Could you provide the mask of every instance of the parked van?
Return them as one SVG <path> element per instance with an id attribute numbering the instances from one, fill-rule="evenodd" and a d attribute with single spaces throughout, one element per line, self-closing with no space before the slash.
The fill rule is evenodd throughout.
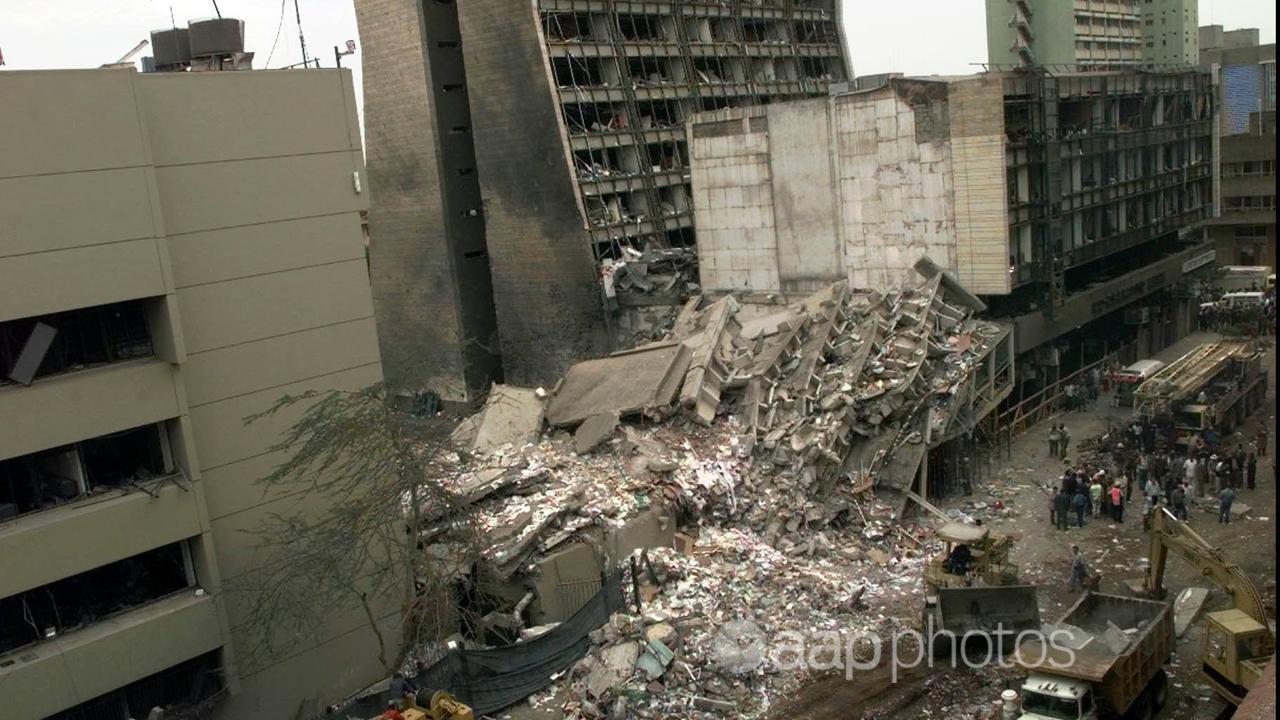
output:
<path id="1" fill-rule="evenodd" d="M 1117 405 L 1124 407 L 1133 407 L 1133 394 L 1141 383 L 1150 378 L 1165 367 L 1165 363 L 1152 359 L 1143 359 L 1127 367 L 1112 373 L 1112 378 L 1115 389 Z"/>
<path id="2" fill-rule="evenodd" d="M 1218 306 L 1229 310 L 1258 308 L 1264 303 L 1265 297 L 1265 293 L 1258 291 L 1250 291 L 1248 292 L 1232 292 L 1224 294 L 1218 302 Z"/>

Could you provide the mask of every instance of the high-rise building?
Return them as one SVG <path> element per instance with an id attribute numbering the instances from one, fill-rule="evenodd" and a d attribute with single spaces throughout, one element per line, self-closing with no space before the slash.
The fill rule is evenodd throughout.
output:
<path id="1" fill-rule="evenodd" d="M 0 442 L 0 715 L 6 720 L 144 718 L 157 704 L 177 711 L 207 702 L 225 720 L 291 718 L 334 701 L 383 674 L 364 609 L 338 608 L 288 655 L 256 659 L 240 651 L 250 601 L 227 590 L 262 559 L 255 530 L 274 512 L 286 512 L 299 502 L 256 484 L 283 459 L 272 447 L 298 415 L 291 409 L 247 427 L 244 420 L 288 394 L 365 386 L 381 379 L 381 370 L 359 220 L 368 199 L 351 76 L 346 70 L 137 73 L 130 70 L 0 72 Z M 399 610 L 377 602 L 373 611 L 394 637 Z"/>
<path id="2" fill-rule="evenodd" d="M 1215 241 L 1221 265 L 1275 265 L 1276 253 L 1276 153 L 1275 112 L 1276 108 L 1275 43 L 1260 45 L 1258 29 L 1226 31 L 1215 25 L 1200 28 L 1201 65 L 1214 76 L 1221 109 L 1218 126 L 1220 163 L 1218 175 L 1219 215 L 1209 222 L 1209 235 Z"/>
<path id="3" fill-rule="evenodd" d="M 702 285 L 706 291 L 745 290 L 793 295 L 839 279 L 858 287 L 889 288 L 912 277 L 916 260 L 925 255 L 988 303 L 988 313 L 1014 322 L 1016 350 L 1025 358 L 1096 357 L 1129 341 L 1141 352 L 1157 350 L 1192 329 L 1197 314 L 1187 281 L 1214 259 L 1196 226 L 1211 214 L 1213 96 L 1207 73 L 1184 70 L 1162 72 L 990 73 L 958 78 L 890 78 L 883 87 L 815 99 L 710 113 L 693 120 L 690 139 Z"/>
<path id="4" fill-rule="evenodd" d="M 1142 63 L 1143 29 L 1139 7 L 1141 0 L 986 0 L 988 60 L 993 70 L 1032 65 L 1063 69 L 1101 69 L 1133 66 Z"/>
<path id="5" fill-rule="evenodd" d="M 570 361 L 608 346 L 606 300 L 600 277 L 600 263 L 634 249 L 688 246 L 695 242 L 684 123 L 695 112 L 825 94 L 832 83 L 848 78 L 835 0 L 649 0 L 643 3 L 584 0 L 421 2 L 410 0 L 358 0 L 357 11 L 364 50 L 370 175 L 374 196 L 370 217 L 372 278 L 388 379 L 409 389 L 434 390 L 449 399 L 468 399 L 497 373 L 493 366 L 473 362 L 500 353 L 507 381 L 525 384 L 553 381 Z"/>
<path id="6" fill-rule="evenodd" d="M 1183 66 L 1195 66 L 1199 64 L 1198 0 L 1142 0 L 1143 38 L 1143 63 L 1150 65 Z"/>

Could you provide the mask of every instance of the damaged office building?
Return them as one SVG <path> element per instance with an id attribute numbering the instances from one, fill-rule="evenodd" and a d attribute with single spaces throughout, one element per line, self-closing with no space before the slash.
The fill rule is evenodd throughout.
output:
<path id="1" fill-rule="evenodd" d="M 430 391 L 451 402 L 482 398 L 492 380 L 530 385 L 551 382 L 573 362 L 620 346 L 614 339 L 661 335 L 647 326 L 667 316 L 654 309 L 696 295 L 695 232 L 685 123 L 698 112 L 825 95 L 832 84 L 849 78 L 836 0 L 601 2 L 597 0 L 414 2 L 410 0 L 357 0 L 356 9 L 362 43 L 370 189 L 370 271 L 388 381 L 412 392 Z"/>
<path id="2" fill-rule="evenodd" d="M 861 287 L 883 287 L 909 276 L 916 258 L 925 254 L 988 304 L 987 316 L 1012 323 L 1024 392 L 1125 345 L 1129 361 L 1155 353 L 1196 328 L 1195 286 L 1215 255 L 1198 224 L 1212 216 L 1214 93 L 1207 73 L 1191 69 L 1059 73 L 1039 69 L 955 77 L 885 78 L 880 87 L 834 92 L 830 97 L 705 113 L 692 120 L 689 141 L 702 290 L 794 294 L 841 278 Z"/>
<path id="3" fill-rule="evenodd" d="M 643 613 L 612 606 L 613 617 L 570 660 L 595 647 L 566 677 L 569 699 L 561 709 L 569 717 L 597 717 L 601 708 L 634 696 L 659 717 L 736 716 L 757 712 L 795 687 L 801 677 L 772 670 L 757 673 L 761 659 L 736 656 L 717 633 L 729 620 L 748 621 L 767 638 L 804 627 L 876 630 L 887 614 L 854 611 L 917 584 L 928 533 L 906 519 L 911 502 L 933 510 L 927 498 L 957 493 L 963 472 L 955 451 L 1014 387 L 1012 337 L 1007 327 L 974 318 L 984 305 L 925 258 L 914 281 L 888 291 L 858 289 L 841 280 L 792 301 L 756 302 L 735 294 L 696 296 L 685 303 L 664 339 L 571 366 L 551 390 L 495 387 L 486 406 L 454 432 L 456 492 L 471 506 L 487 546 L 482 572 L 497 579 L 504 609 L 461 620 L 472 642 L 496 641 L 495 628 L 528 639 L 581 626 L 584 603 L 624 571 L 625 596 L 643 604 Z M 465 672 L 450 674 L 451 691 L 486 711 L 502 706 L 481 682 L 469 687 Z M 628 696 L 627 683 L 644 685 L 663 677 L 661 686 Z M 912 555 L 893 550 L 905 537 L 920 550 Z"/>

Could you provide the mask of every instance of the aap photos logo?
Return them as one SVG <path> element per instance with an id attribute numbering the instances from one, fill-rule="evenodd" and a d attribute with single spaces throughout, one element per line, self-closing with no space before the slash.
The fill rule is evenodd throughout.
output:
<path id="1" fill-rule="evenodd" d="M 944 665 L 957 669 L 961 664 L 972 669 L 997 665 L 1005 669 L 1014 667 L 1015 648 L 1025 651 L 1022 659 L 1034 666 L 1069 667 L 1075 662 L 1075 652 L 1081 645 L 1071 632 L 1061 628 L 1011 629 L 1000 623 L 990 630 L 970 630 L 960 635 L 936 628 L 931 616 L 921 631 L 910 629 L 896 630 L 886 636 L 867 631 L 853 633 L 836 631 L 780 632 L 770 638 L 756 622 L 748 619 L 733 620 L 720 627 L 710 638 L 708 649 L 711 660 L 720 672 L 745 676 L 763 668 L 778 672 L 819 672 L 842 671 L 850 680 L 856 671 L 870 671 L 890 662 L 892 682 L 896 682 L 899 670 Z"/>

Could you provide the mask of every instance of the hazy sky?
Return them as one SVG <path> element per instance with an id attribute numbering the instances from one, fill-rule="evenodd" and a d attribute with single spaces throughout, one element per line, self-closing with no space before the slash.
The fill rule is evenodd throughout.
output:
<path id="1" fill-rule="evenodd" d="M 0 48 L 9 69 L 92 67 L 117 60 L 154 29 L 171 27 L 171 15 L 180 27 L 188 20 L 214 16 L 212 0 L 0 0 Z M 911 74 L 958 74 L 975 71 L 985 57 L 984 0 L 844 0 L 851 63 L 856 74 L 899 71 Z M 255 68 L 276 68 L 302 61 L 292 0 L 217 0 L 223 15 L 246 20 L 246 49 L 256 52 Z M 309 53 L 327 67 L 334 66 L 333 47 L 358 38 L 353 0 L 299 0 Z M 1238 27 L 1259 27 L 1263 43 L 1275 42 L 1276 8 L 1274 0 L 1200 0 L 1201 23 Z M 343 61 L 355 70 L 357 96 L 360 92 L 359 51 Z"/>

